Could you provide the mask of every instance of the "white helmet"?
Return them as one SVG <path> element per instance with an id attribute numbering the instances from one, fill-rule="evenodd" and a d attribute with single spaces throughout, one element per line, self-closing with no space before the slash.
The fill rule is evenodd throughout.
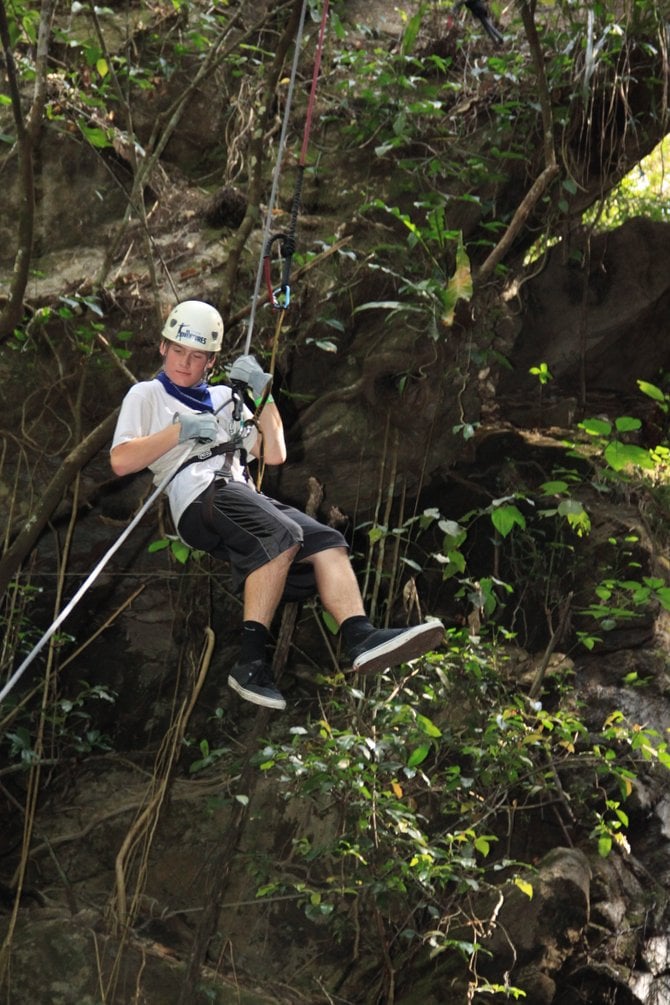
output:
<path id="1" fill-rule="evenodd" d="M 210 352 L 220 351 L 224 330 L 223 321 L 218 311 L 212 306 L 203 302 L 193 300 L 180 303 L 171 311 L 166 321 L 161 334 L 162 339 L 195 349 Z"/>

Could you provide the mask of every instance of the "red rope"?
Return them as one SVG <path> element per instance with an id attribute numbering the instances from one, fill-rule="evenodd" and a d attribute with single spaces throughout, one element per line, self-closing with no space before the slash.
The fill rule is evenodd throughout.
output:
<path id="1" fill-rule="evenodd" d="M 302 147 L 300 156 L 299 165 L 304 166 L 306 159 L 313 112 L 315 101 L 317 83 L 320 69 L 326 25 L 328 13 L 329 0 L 324 1 L 319 38 L 313 72 L 312 84 L 308 103 L 305 127 Z"/>
<path id="2" fill-rule="evenodd" d="M 316 92 L 321 63 L 328 12 L 329 0 L 324 0 L 321 23 L 313 71 L 312 82 L 307 108 L 303 139 L 297 172 L 296 183 L 292 205 L 288 232 L 271 236 L 266 245 L 263 263 L 263 271 L 268 291 L 268 298 L 275 309 L 287 309 L 290 303 L 290 290 L 289 281 L 297 227 L 297 220 L 301 202 L 304 173 L 315 102 Z M 281 240 L 281 251 L 284 261 L 280 286 L 274 289 L 271 274 L 270 253 L 272 245 L 277 240 Z"/>

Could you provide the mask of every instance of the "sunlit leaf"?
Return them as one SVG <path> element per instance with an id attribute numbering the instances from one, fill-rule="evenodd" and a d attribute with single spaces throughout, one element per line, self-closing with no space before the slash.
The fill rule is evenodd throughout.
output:
<path id="1" fill-rule="evenodd" d="M 456 268 L 448 283 L 447 287 L 443 294 L 442 301 L 444 308 L 441 319 L 444 326 L 449 327 L 453 324 L 455 308 L 459 300 L 470 301 L 473 291 L 473 285 L 470 261 L 463 244 L 462 233 L 459 233 L 456 255 Z"/>
<path id="2" fill-rule="evenodd" d="M 662 390 L 653 384 L 643 380 L 638 380 L 637 382 L 638 386 L 643 393 L 654 400 L 660 403 L 665 403 L 666 399 Z"/>
<path id="3" fill-rule="evenodd" d="M 514 882 L 517 887 L 531 900 L 534 892 L 532 884 L 525 880 L 519 877 L 515 877 Z"/>
<path id="4" fill-rule="evenodd" d="M 622 443 L 618 441 L 612 441 L 606 448 L 604 454 L 607 463 L 616 471 L 620 471 L 631 465 L 645 469 L 653 469 L 654 463 L 648 450 L 635 445 Z"/>
<path id="5" fill-rule="evenodd" d="M 612 431 L 612 426 L 611 422 L 597 418 L 590 418 L 584 420 L 577 425 L 590 435 L 599 436 L 609 436 Z"/>

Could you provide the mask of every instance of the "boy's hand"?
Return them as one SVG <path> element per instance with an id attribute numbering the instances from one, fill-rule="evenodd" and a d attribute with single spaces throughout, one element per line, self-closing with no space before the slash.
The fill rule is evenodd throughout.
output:
<path id="1" fill-rule="evenodd" d="M 246 385 L 250 390 L 255 402 L 261 399 L 272 380 L 272 375 L 264 372 L 262 368 L 253 355 L 242 355 L 235 360 L 229 371 L 230 381 L 238 382 Z"/>
<path id="2" fill-rule="evenodd" d="M 204 413 L 185 413 L 176 415 L 175 419 L 180 426 L 179 444 L 191 439 L 197 440 L 202 443 L 209 443 L 216 440 L 218 431 L 218 423 L 216 418 L 213 414 L 206 412 Z"/>

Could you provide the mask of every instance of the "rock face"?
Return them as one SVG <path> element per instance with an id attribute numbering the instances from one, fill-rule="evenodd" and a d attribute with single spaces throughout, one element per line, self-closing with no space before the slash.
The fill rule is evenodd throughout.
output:
<path id="1" fill-rule="evenodd" d="M 566 246 L 562 243 L 551 249 L 540 273 L 528 282 L 520 294 L 524 312 L 510 357 L 513 369 L 502 373 L 498 393 L 515 397 L 518 409 L 524 396 L 532 392 L 534 378 L 528 373 L 530 367 L 546 361 L 554 380 L 546 390 L 550 397 L 554 386 L 562 395 L 578 397 L 583 386 L 595 397 L 610 394 L 623 403 L 637 395 L 636 380 L 660 381 L 670 364 L 670 352 L 664 326 L 670 305 L 670 279 L 668 273 L 669 225 L 641 218 L 627 220 L 619 229 L 594 236 L 587 243 L 582 235 Z"/>

